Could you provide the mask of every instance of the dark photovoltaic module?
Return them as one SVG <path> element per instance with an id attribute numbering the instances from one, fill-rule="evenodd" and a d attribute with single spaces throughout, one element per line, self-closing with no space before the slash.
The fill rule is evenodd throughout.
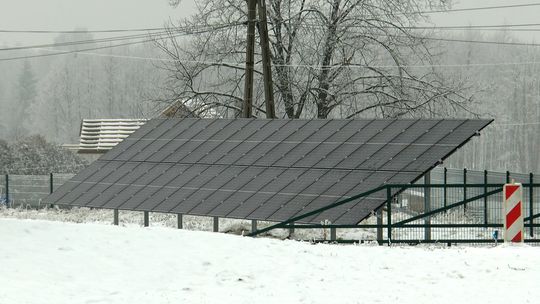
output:
<path id="1" fill-rule="evenodd" d="M 59 188 L 46 199 L 47 203 L 98 208 L 160 212 L 280 222 L 385 184 L 407 184 L 416 180 L 451 154 L 489 124 L 492 120 L 429 119 L 313 120 L 220 119 L 185 118 L 181 119 L 152 119 L 110 151 Z M 385 202 L 386 195 L 383 191 L 304 219 L 300 223 L 318 223 L 326 219 L 335 224 L 356 224 Z"/>

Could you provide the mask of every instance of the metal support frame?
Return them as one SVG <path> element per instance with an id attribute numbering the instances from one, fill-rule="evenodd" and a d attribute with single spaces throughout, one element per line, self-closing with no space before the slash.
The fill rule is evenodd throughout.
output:
<path id="1" fill-rule="evenodd" d="M 290 227 L 289 230 L 289 237 L 292 237 L 295 232 L 294 222 L 292 222 Z"/>
<path id="2" fill-rule="evenodd" d="M 179 214 L 181 213 L 177 214 L 177 229 L 183 229 L 183 214 Z"/>
<path id="3" fill-rule="evenodd" d="M 330 240 L 332 241 L 336 241 L 337 239 L 337 228 L 333 227 L 331 227 L 330 230 Z"/>
<path id="4" fill-rule="evenodd" d="M 118 209 L 114 209 L 113 212 L 113 224 L 115 225 L 119 225 L 119 211 Z"/>
<path id="5" fill-rule="evenodd" d="M 257 220 L 252 220 L 251 223 L 251 232 L 253 232 L 257 231 L 257 225 L 258 227 L 257 223 L 258 224 Z"/>
<path id="6" fill-rule="evenodd" d="M 144 224 L 144 227 L 149 227 L 149 213 L 148 211 L 144 211 L 143 214 L 144 222 L 143 220 Z"/>
<path id="7" fill-rule="evenodd" d="M 213 217 L 213 232 L 219 232 L 219 217 Z"/>

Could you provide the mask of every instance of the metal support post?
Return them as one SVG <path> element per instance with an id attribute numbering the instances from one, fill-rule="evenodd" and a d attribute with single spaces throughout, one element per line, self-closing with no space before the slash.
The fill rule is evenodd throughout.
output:
<path id="1" fill-rule="evenodd" d="M 380 245 L 382 244 L 383 236 L 383 226 L 382 211 L 382 207 L 378 209 L 375 214 L 376 214 L 377 230 L 377 241 L 379 244 Z"/>
<path id="2" fill-rule="evenodd" d="M 529 190 L 529 208 L 530 224 L 531 224 L 530 229 L 530 236 L 533 237 L 534 235 L 534 229 L 533 224 L 534 226 L 534 220 L 533 216 L 534 212 L 534 189 L 533 185 L 534 181 L 534 177 L 533 173 L 530 173 L 529 178 L 530 187 Z"/>
<path id="3" fill-rule="evenodd" d="M 484 170 L 484 211 L 484 224 L 488 225 L 488 198 L 487 194 L 488 190 L 487 186 L 488 180 L 488 171 L 486 170 Z"/>
<path id="4" fill-rule="evenodd" d="M 213 232 L 219 232 L 219 217 L 213 217 Z"/>
<path id="5" fill-rule="evenodd" d="M 468 169 L 464 168 L 463 173 L 463 199 L 464 201 L 467 200 L 467 170 Z M 464 204 L 464 212 L 466 212 L 467 206 L 467 204 Z"/>
<path id="6" fill-rule="evenodd" d="M 389 246 L 391 244 L 392 236 L 392 221 L 391 216 L 392 212 L 391 203 L 391 187 L 389 186 L 387 186 L 387 237 Z"/>
<path id="7" fill-rule="evenodd" d="M 119 211 L 118 209 L 114 209 L 113 214 L 114 214 L 113 217 L 114 217 L 113 222 L 114 225 L 119 225 Z"/>
<path id="8" fill-rule="evenodd" d="M 183 229 L 183 215 L 181 214 L 177 214 L 177 228 L 179 229 Z"/>
<path id="9" fill-rule="evenodd" d="M 330 240 L 332 241 L 336 241 L 337 239 L 337 233 L 336 228 L 330 228 Z"/>
<path id="10" fill-rule="evenodd" d="M 444 187 L 443 188 L 443 205 L 445 209 L 446 209 L 447 205 L 447 199 L 448 195 L 447 190 L 447 169 L 445 166 L 444 170 L 443 179 L 443 183 Z M 447 213 L 447 211 L 446 210 L 443 212 Z"/>
<path id="11" fill-rule="evenodd" d="M 6 193 L 5 191 L 6 206 L 7 208 L 11 207 L 11 205 L 9 195 L 9 176 L 7 173 L 5 176 L 5 185 Z"/>
<path id="12" fill-rule="evenodd" d="M 149 227 L 149 213 L 148 211 L 144 211 L 144 227 Z"/>
<path id="13" fill-rule="evenodd" d="M 510 183 L 510 172 L 508 171 L 506 171 L 506 183 Z"/>
<path id="14" fill-rule="evenodd" d="M 252 220 L 251 223 L 251 232 L 253 232 L 257 231 L 257 220 Z"/>
<path id="15" fill-rule="evenodd" d="M 431 183 L 430 172 L 427 172 L 424 176 L 424 183 L 427 187 L 424 187 L 424 212 L 427 213 L 431 211 L 431 189 L 429 186 Z M 425 228 L 424 229 L 424 240 L 426 241 L 430 241 L 431 239 L 431 227 L 430 229 L 431 221 L 431 216 L 426 216 L 424 219 Z"/>
<path id="16" fill-rule="evenodd" d="M 294 227 L 290 227 L 292 228 L 289 228 L 289 237 L 293 237 L 291 236 L 295 233 L 295 229 Z M 292 222 L 291 221 L 290 225 L 294 225 L 296 223 Z"/>

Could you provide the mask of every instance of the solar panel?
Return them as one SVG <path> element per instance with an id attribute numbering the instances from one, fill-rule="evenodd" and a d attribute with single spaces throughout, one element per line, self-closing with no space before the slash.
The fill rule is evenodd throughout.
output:
<path id="1" fill-rule="evenodd" d="M 182 119 L 157 119 L 151 120 L 98 160 L 60 187 L 46 199 L 47 203 L 126 210 L 149 211 L 273 221 L 283 221 L 388 183 L 411 183 L 451 154 L 491 122 L 487 120 L 387 120 L 383 119 L 361 120 L 277 120 L 255 119 L 211 119 L 186 118 Z M 336 224 L 356 224 L 383 204 L 387 195 L 382 191 L 369 196 L 303 219 L 300 223 L 319 223 L 324 219 Z"/>

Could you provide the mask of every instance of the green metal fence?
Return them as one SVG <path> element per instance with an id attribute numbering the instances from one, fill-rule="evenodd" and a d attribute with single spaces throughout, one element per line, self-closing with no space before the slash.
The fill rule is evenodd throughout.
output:
<path id="1" fill-rule="evenodd" d="M 47 175 L 21 175 L 9 174 L 0 175 L 0 204 L 4 204 L 8 207 L 39 208 L 44 206 L 42 203 L 43 199 L 64 183 L 74 176 L 74 174 L 51 173 Z"/>
<path id="2" fill-rule="evenodd" d="M 393 185 L 386 185 L 358 195 L 336 202 L 325 207 L 254 232 L 253 236 L 276 228 L 295 229 L 331 229 L 335 238 L 329 241 L 351 242 L 376 241 L 380 243 L 444 243 L 448 244 L 459 243 L 488 243 L 502 240 L 503 219 L 502 208 L 503 197 L 502 188 L 506 181 L 520 182 L 524 185 L 523 198 L 525 225 L 525 242 L 540 243 L 540 183 L 536 183 L 534 174 L 516 174 L 481 171 L 453 170 L 438 167 L 415 184 Z M 377 212 L 357 225 L 334 225 L 330 224 L 310 225 L 298 225 L 292 224 L 305 218 L 339 206 L 357 202 L 363 198 L 376 196 L 380 198 L 382 192 L 385 203 Z M 362 230 L 362 238 L 352 239 L 341 239 L 336 231 L 345 229 Z"/>

